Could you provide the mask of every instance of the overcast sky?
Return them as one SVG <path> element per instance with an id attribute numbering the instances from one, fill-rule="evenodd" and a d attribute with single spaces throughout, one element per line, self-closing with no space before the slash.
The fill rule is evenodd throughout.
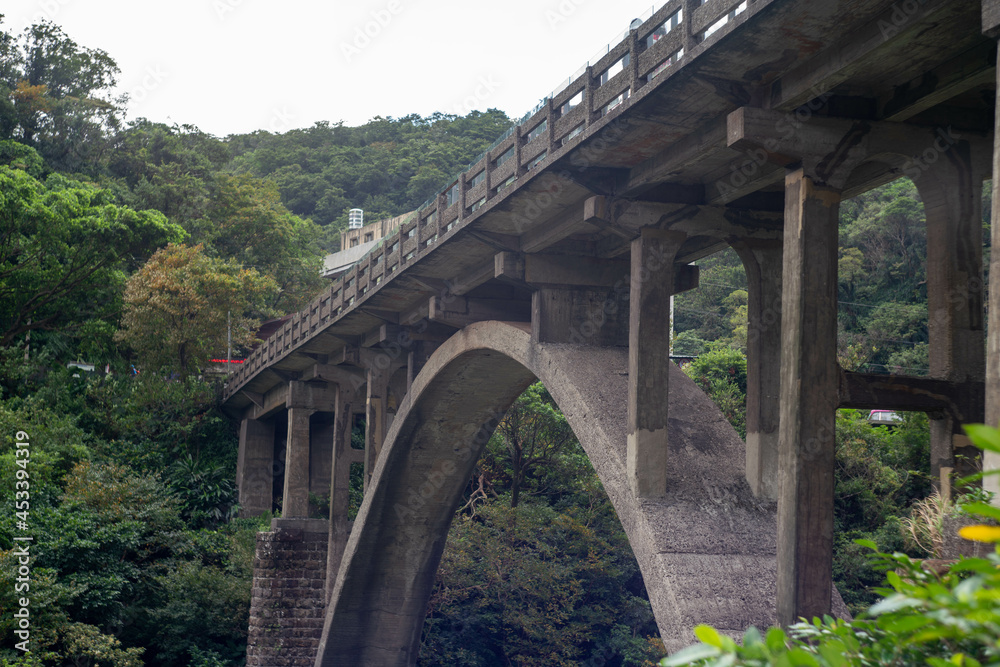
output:
<path id="1" fill-rule="evenodd" d="M 324 120 L 358 126 L 376 115 L 399 117 L 412 113 L 426 116 L 436 111 L 463 115 L 472 109 L 498 108 L 517 118 L 627 29 L 631 19 L 648 16 L 654 3 L 646 0 L 508 0 L 502 3 L 449 0 L 334 0 L 327 2 L 294 0 L 200 0 L 6 0 L 0 6 L 5 30 L 16 34 L 42 17 L 57 23 L 78 45 L 106 50 L 120 65 L 120 90 L 129 93 L 128 117 L 195 126 L 218 137 L 262 129 L 279 132 Z"/>

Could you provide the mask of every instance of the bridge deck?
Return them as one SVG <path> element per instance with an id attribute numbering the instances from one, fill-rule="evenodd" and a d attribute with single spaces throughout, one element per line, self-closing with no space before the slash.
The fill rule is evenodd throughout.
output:
<path id="1" fill-rule="evenodd" d="M 887 0 L 821 1 L 757 0 L 738 13 L 739 2 L 671 0 L 458 178 L 453 196 L 442 194 L 264 343 L 229 380 L 224 395 L 227 408 L 237 414 L 261 394 L 323 358 L 333 358 L 344 346 L 364 344 L 383 324 L 408 324 L 428 316 L 431 296 L 467 294 L 528 301 L 531 293 L 495 282 L 494 257 L 499 250 L 610 258 L 625 254 L 640 225 L 670 226 L 691 217 L 691 207 L 720 206 L 735 224 L 750 229 L 780 229 L 780 223 L 760 213 L 782 211 L 784 167 L 773 155 L 749 155 L 728 145 L 727 114 L 745 105 L 787 112 L 776 131 L 791 134 L 815 117 L 826 115 L 986 132 L 991 131 L 996 44 L 981 35 L 979 2 L 944 0 L 898 3 Z M 606 216 L 582 217 L 585 199 L 600 194 L 617 201 L 663 202 L 662 218 L 609 223 Z M 699 233 L 698 220 L 692 220 L 677 263 L 687 263 L 726 246 L 718 232 Z M 844 192 L 849 196 L 901 175 L 899 170 L 873 162 L 859 171 Z M 648 38 L 681 10 L 683 22 L 655 41 Z M 630 63 L 601 86 L 601 74 L 628 54 Z M 628 90 L 628 99 L 606 113 L 607 104 Z M 705 38 L 704 31 L 726 17 L 726 23 Z M 655 71 L 683 48 L 677 63 Z M 572 109 L 567 106 L 582 91 L 584 100 Z"/>

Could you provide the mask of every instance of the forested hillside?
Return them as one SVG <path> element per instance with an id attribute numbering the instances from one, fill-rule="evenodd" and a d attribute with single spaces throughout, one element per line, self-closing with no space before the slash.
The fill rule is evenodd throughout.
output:
<path id="1" fill-rule="evenodd" d="M 357 128 L 327 121 L 285 132 L 213 137 L 192 126 L 124 120 L 128 100 L 111 97 L 118 70 L 112 55 L 75 42 L 53 23 L 41 23 L 21 35 L 7 34 L 0 21 L 0 497 L 7 510 L 0 518 L 0 665 L 240 665 L 244 657 L 255 533 L 271 518 L 238 519 L 235 493 L 236 427 L 218 408 L 219 385 L 209 360 L 225 356 L 228 330 L 237 356 L 249 348 L 260 321 L 295 311 L 325 285 L 319 271 L 325 251 L 336 249 L 350 207 L 364 208 L 369 221 L 414 210 L 512 125 L 503 111 L 374 119 Z M 586 457 L 544 387 L 526 391 L 492 439 L 455 519 L 425 625 L 421 665 L 649 665 L 660 654 L 642 580 L 620 525 Z M 914 184 L 902 179 L 842 205 L 840 278 L 841 363 L 846 367 L 920 374 L 927 368 L 924 220 Z M 879 577 L 849 539 L 873 535 L 884 548 L 908 548 L 898 523 L 928 491 L 926 418 L 916 415 L 892 432 L 870 428 L 860 415 L 844 411 L 838 430 L 838 583 L 855 608 L 868 600 Z M 703 260 L 701 288 L 677 299 L 675 354 L 700 355 L 688 371 L 717 400 L 738 430 L 745 424 L 746 283 L 733 252 Z M 13 648 L 16 568 L 13 536 L 26 533 L 35 539 L 30 583 L 33 653 L 28 657 Z M 31 439 L 30 465 L 20 478 L 15 433 Z M 12 508 L 24 501 L 25 528 Z"/>

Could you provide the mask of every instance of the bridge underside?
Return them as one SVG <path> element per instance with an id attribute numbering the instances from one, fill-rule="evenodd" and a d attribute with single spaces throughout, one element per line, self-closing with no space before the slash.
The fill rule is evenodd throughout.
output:
<path id="1" fill-rule="evenodd" d="M 331 597 L 320 664 L 334 664 L 341 649 L 362 664 L 403 664 L 414 659 L 415 633 L 457 496 L 485 439 L 483 429 L 535 375 L 545 381 L 585 446 L 634 545 L 664 638 L 705 620 L 729 629 L 831 611 L 835 411 L 839 407 L 926 411 L 931 416 L 932 474 L 944 481 L 969 449 L 961 423 L 1000 421 L 1000 253 L 992 253 L 988 351 L 983 281 L 982 182 L 1000 170 L 1000 151 L 994 149 L 1000 0 L 754 0 L 671 0 L 493 148 L 379 247 L 261 346 L 226 386 L 226 408 L 242 420 L 239 472 L 241 503 L 247 514 L 268 510 L 281 495 L 283 522 L 308 516 L 310 492 L 331 497 L 327 580 Z M 873 376 L 841 370 L 836 358 L 839 203 L 847 198 L 904 175 L 916 182 L 926 213 L 929 377 Z M 669 363 L 669 298 L 698 284 L 696 260 L 728 247 L 738 252 L 748 275 L 747 438 L 742 464 L 736 439 Z M 359 525 L 347 521 L 347 490 L 352 464 L 365 467 L 366 496 Z M 686 578 L 691 597 L 678 596 L 680 578 L 702 567 L 719 569 L 731 582 L 712 591 Z M 365 447 L 350 447 L 355 415 L 366 418 Z M 994 178 L 993 219 L 1000 218 L 1000 179 Z M 776 529 L 765 508 L 777 503 Z"/>
<path id="2" fill-rule="evenodd" d="M 374 472 L 373 485 L 355 523 L 333 591 L 320 651 L 323 665 L 410 664 L 415 661 L 428 599 L 451 519 L 482 449 L 501 415 L 536 376 L 548 387 L 592 461 L 624 527 L 640 565 L 664 642 L 672 651 L 690 643 L 690 628 L 703 621 L 739 635 L 750 624 L 765 628 L 775 622 L 775 504 L 756 500 L 743 476 L 743 443 L 712 401 L 675 367 L 671 367 L 669 493 L 660 499 L 640 501 L 630 491 L 626 473 L 628 350 L 563 344 L 538 344 L 522 329 L 498 321 L 470 325 L 443 345 L 424 368 L 397 414 Z"/>

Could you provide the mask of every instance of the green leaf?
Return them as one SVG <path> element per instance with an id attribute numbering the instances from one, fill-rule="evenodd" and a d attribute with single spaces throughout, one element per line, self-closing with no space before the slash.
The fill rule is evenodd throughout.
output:
<path id="1" fill-rule="evenodd" d="M 976 446 L 982 449 L 1000 453 L 1000 430 L 992 427 L 981 424 L 962 425 L 965 431 Z"/>
<path id="2" fill-rule="evenodd" d="M 879 551 L 877 544 L 873 540 L 867 539 L 857 539 L 853 541 L 858 545 L 866 547 L 874 551 Z"/>
<path id="3" fill-rule="evenodd" d="M 907 596 L 896 594 L 888 597 L 877 603 L 870 608 L 868 612 L 871 616 L 875 616 L 900 610 L 901 609 L 918 606 L 921 602 Z"/>
<path id="4" fill-rule="evenodd" d="M 754 626 L 750 626 L 745 632 L 743 638 L 743 645 L 748 646 L 756 644 L 763 644 L 763 638 L 761 635 L 759 630 Z"/>
<path id="5" fill-rule="evenodd" d="M 845 655 L 848 651 L 847 646 L 840 640 L 835 639 L 824 643 L 818 647 L 819 654 L 830 667 L 840 667 L 847 666 L 849 663 Z"/>
<path id="6" fill-rule="evenodd" d="M 988 560 L 980 558 L 964 558 L 950 567 L 949 572 L 953 573 L 970 571 L 985 574 L 994 574 L 996 571 L 996 566 Z"/>
<path id="7" fill-rule="evenodd" d="M 789 660 L 789 663 L 794 666 L 811 667 L 821 667 L 820 663 L 813 654 L 802 648 L 797 647 L 790 650 L 787 655 Z"/>
<path id="8" fill-rule="evenodd" d="M 702 624 L 695 627 L 693 631 L 697 638 L 704 643 L 721 649 L 723 645 L 722 637 L 715 629 L 710 626 Z"/>
<path id="9" fill-rule="evenodd" d="M 885 631 L 895 634 L 906 634 L 932 623 L 933 619 L 920 615 L 907 615 L 900 617 L 882 618 L 880 625 Z"/>
<path id="10" fill-rule="evenodd" d="M 678 667 L 684 665 L 688 665 L 693 662 L 719 656 L 720 652 L 717 648 L 703 644 L 697 644 L 685 648 L 663 659 L 660 663 L 661 667 Z"/>
<path id="11" fill-rule="evenodd" d="M 765 642 L 768 649 L 773 652 L 783 651 L 786 647 L 787 637 L 786 633 L 779 627 L 772 627 L 767 632 L 765 638 Z"/>
<path id="12" fill-rule="evenodd" d="M 987 517 L 1000 521 L 1000 507 L 996 507 L 980 502 L 976 502 L 962 505 L 962 509 L 969 513 Z"/>

